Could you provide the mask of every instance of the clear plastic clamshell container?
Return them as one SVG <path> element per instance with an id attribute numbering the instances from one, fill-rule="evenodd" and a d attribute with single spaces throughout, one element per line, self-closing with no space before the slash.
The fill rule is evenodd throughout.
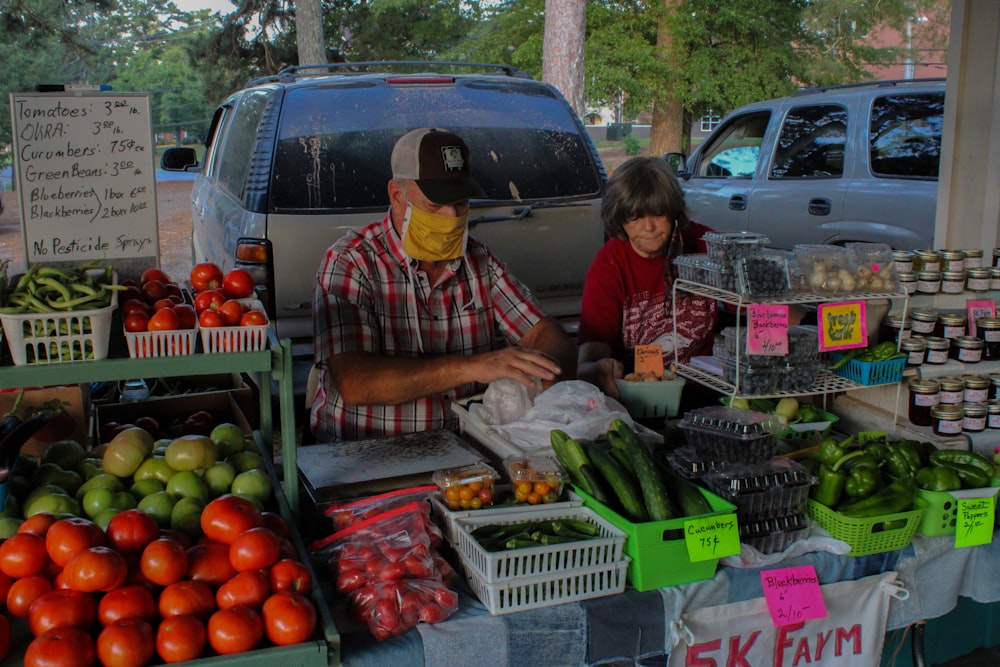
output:
<path id="1" fill-rule="evenodd" d="M 738 267 L 739 288 L 741 293 L 753 297 L 777 297 L 787 295 L 791 290 L 791 286 L 787 256 L 782 253 L 772 251 L 744 257 L 739 260 Z"/>
<path id="2" fill-rule="evenodd" d="M 741 259 L 759 254 L 762 249 L 768 245 L 770 238 L 761 233 L 749 232 L 707 232 L 701 236 L 707 247 L 707 253 L 709 261 L 722 265 L 735 274 Z"/>
<path id="3" fill-rule="evenodd" d="M 776 457 L 760 463 L 746 464 L 722 464 L 707 472 L 700 478 L 700 482 L 710 490 L 734 504 L 741 524 L 786 515 L 794 512 L 803 513 L 811 486 L 816 482 L 816 478 L 801 464 L 784 457 Z"/>
<path id="4" fill-rule="evenodd" d="M 694 447 L 699 459 L 715 459 L 722 462 L 739 463 L 753 463 L 767 460 L 775 455 L 779 444 L 777 434 L 785 427 L 775 415 L 747 410 L 736 409 L 725 406 L 709 406 L 686 412 L 678 426 L 684 431 L 688 443 Z"/>
<path id="5" fill-rule="evenodd" d="M 708 286 L 727 291 L 734 292 L 739 288 L 737 273 L 735 269 L 719 263 L 710 261 L 706 254 L 696 254 L 692 255 L 681 255 L 675 258 L 674 262 L 680 279 Z"/>

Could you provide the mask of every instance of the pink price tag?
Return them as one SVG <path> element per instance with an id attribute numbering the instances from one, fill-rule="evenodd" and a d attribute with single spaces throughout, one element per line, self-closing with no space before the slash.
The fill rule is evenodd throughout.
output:
<path id="1" fill-rule="evenodd" d="M 828 616 L 818 578 L 812 565 L 807 565 L 764 571 L 760 574 L 765 598 L 771 615 L 773 624 L 777 627 L 793 623 L 805 622 L 813 619 L 824 618 Z"/>
<path id="2" fill-rule="evenodd" d="M 787 305 L 777 305 L 751 304 L 747 307 L 747 354 L 760 355 L 783 356 L 788 354 L 789 344 L 788 340 L 789 310 Z"/>

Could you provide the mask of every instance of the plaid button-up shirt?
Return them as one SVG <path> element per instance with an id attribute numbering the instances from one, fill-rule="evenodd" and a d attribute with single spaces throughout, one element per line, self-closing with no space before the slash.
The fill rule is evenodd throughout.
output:
<path id="1" fill-rule="evenodd" d="M 314 354 L 319 370 L 318 392 L 312 406 L 311 425 L 318 442 L 328 442 L 455 427 L 456 421 L 449 402 L 482 392 L 483 388 L 473 382 L 443 393 L 396 405 L 346 405 L 333 385 L 325 362 L 338 353 L 363 351 L 379 355 L 405 357 L 427 357 L 485 352 L 505 346 L 496 338 L 501 335 L 507 344 L 515 344 L 544 316 L 535 298 L 483 244 L 469 237 L 465 256 L 452 262 L 436 286 L 431 286 L 427 275 L 402 250 L 401 240 L 388 217 L 346 235 L 327 250 L 318 272 L 314 293 Z"/>

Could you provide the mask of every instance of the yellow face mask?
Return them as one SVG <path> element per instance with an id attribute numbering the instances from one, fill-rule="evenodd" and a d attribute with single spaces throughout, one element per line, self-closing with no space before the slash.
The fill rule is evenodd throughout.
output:
<path id="1" fill-rule="evenodd" d="M 408 204 L 404 218 L 402 234 L 403 251 L 410 257 L 422 261 L 443 261 L 456 259 L 464 255 L 468 234 L 467 215 L 455 217 L 431 213 Z"/>

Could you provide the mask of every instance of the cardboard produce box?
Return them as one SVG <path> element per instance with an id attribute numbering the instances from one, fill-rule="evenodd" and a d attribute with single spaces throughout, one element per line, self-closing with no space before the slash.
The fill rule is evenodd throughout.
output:
<path id="1" fill-rule="evenodd" d="M 22 446 L 21 453 L 39 457 L 52 442 L 67 439 L 75 440 L 85 446 L 89 445 L 88 428 L 90 421 L 89 385 L 78 385 L 23 388 L 24 394 L 18 407 L 18 416 L 24 418 L 39 410 L 56 408 L 62 411 L 49 424 L 40 430 Z M 0 389 L 0 416 L 5 415 L 13 409 L 21 389 Z"/>
<path id="2" fill-rule="evenodd" d="M 95 408 L 95 420 L 94 443 L 102 442 L 101 433 L 108 423 L 133 424 L 141 417 L 151 417 L 156 420 L 160 428 L 160 434 L 153 437 L 171 438 L 182 434 L 182 427 L 185 420 L 193 414 L 204 411 L 209 414 L 216 424 L 227 422 L 235 424 L 241 428 L 245 434 L 250 435 L 254 429 L 237 401 L 238 393 L 233 391 L 219 391 L 200 394 L 195 394 L 164 398 L 153 398 L 141 401 L 100 405 Z"/>

